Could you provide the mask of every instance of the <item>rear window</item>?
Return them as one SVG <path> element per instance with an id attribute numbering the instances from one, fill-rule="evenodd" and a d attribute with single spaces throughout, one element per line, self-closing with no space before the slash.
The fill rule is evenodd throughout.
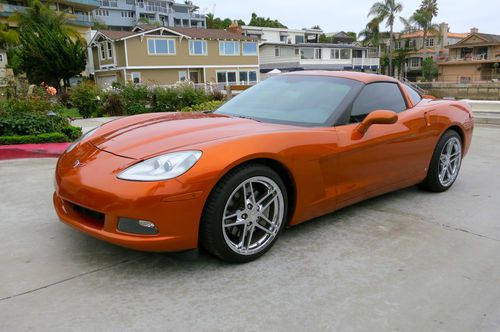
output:
<path id="1" fill-rule="evenodd" d="M 422 98 L 418 92 L 410 86 L 406 84 L 404 84 L 404 86 L 407 91 L 409 95 L 413 105 L 415 105 L 419 103 L 422 99 Z"/>

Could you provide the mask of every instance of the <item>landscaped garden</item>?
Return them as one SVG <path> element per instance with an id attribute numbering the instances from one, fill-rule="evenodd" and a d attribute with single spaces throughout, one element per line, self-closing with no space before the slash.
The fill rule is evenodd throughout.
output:
<path id="1" fill-rule="evenodd" d="M 38 86 L 9 88 L 4 94 L 4 99 L 0 100 L 0 145 L 11 144 L 56 142 L 69 142 L 81 136 L 81 129 L 70 124 L 71 119 L 110 116 L 122 116 L 153 112 L 188 112 L 214 110 L 222 103 L 224 95 L 218 91 L 208 92 L 202 89 L 197 89 L 188 84 L 180 84 L 174 87 L 165 88 L 161 87 L 154 88 L 138 85 L 116 85 L 111 88 L 103 90 L 99 88 L 91 81 L 85 80 L 76 86 L 69 89 L 66 93 L 58 94 L 55 88 L 42 84 Z"/>

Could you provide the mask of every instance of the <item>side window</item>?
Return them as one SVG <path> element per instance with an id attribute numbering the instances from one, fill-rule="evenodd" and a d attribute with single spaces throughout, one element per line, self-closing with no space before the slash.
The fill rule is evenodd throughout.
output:
<path id="1" fill-rule="evenodd" d="M 352 108 L 350 120 L 351 123 L 361 122 L 368 114 L 375 110 L 391 110 L 397 112 L 404 111 L 407 107 L 398 85 L 394 83 L 373 83 L 365 86 L 354 102 Z"/>
<path id="2" fill-rule="evenodd" d="M 422 99 L 422 98 L 418 92 L 411 87 L 405 84 L 404 86 L 407 91 L 409 95 L 413 105 L 415 105 L 419 103 Z"/>

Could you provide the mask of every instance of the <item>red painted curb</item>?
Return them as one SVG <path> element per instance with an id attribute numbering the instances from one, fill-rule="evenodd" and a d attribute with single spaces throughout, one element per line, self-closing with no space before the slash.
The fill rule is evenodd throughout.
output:
<path id="1" fill-rule="evenodd" d="M 47 143 L 45 144 L 27 144 L 5 145 L 0 145 L 0 160 L 4 160 L 26 158 L 38 158 L 57 157 L 63 153 L 71 143 Z"/>

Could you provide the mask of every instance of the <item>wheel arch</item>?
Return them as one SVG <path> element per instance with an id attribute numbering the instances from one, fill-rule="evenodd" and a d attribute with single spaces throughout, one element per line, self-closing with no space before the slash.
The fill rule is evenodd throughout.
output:
<path id="1" fill-rule="evenodd" d="M 465 151 L 466 143 L 466 138 L 465 131 L 457 124 L 453 124 L 447 128 L 442 133 L 440 139 L 448 130 L 454 131 L 459 135 L 462 142 L 462 155 Z"/>

